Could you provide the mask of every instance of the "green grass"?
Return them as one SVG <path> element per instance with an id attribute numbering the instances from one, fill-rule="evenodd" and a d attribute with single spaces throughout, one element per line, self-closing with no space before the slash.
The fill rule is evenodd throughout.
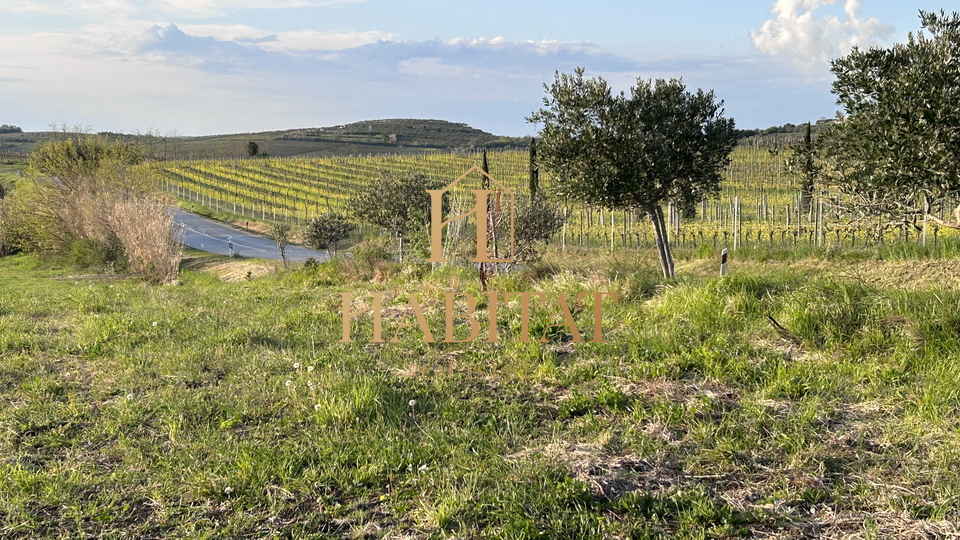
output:
<path id="1" fill-rule="evenodd" d="M 895 260 L 850 257 L 826 268 L 821 258 L 732 258 L 730 277 L 717 278 L 713 260 L 689 256 L 678 265 L 679 279 L 663 283 L 645 253 L 599 257 L 573 251 L 492 283 L 491 289 L 564 293 L 616 291 L 624 301 L 604 306 L 604 343 L 564 343 L 562 331 L 545 343 L 518 343 L 519 317 L 512 307 L 500 310 L 501 343 L 423 343 L 416 328 L 401 332 L 401 343 L 372 344 L 369 318 L 353 324 L 354 343 L 341 343 L 340 293 L 386 292 L 385 336 L 392 336 L 408 294 L 417 292 L 436 336 L 443 336 L 443 292 L 454 290 L 483 296 L 471 270 L 452 267 L 398 274 L 380 285 L 350 277 L 347 266 L 333 263 L 227 284 L 204 272 L 184 271 L 181 286 L 152 286 L 115 276 L 72 276 L 22 255 L 0 260 L 0 538 L 450 538 L 740 538 L 756 533 L 897 538 L 958 532 L 960 391 L 954 364 L 960 355 L 960 292 L 955 281 L 917 279 L 913 286 L 883 281 L 880 270 L 931 264 L 952 268 L 955 259 Z M 534 307 L 530 327 L 541 331 L 556 320 L 546 308 Z M 575 314 L 584 336 L 592 336 L 592 310 Z M 766 318 L 770 315 L 788 331 L 780 335 Z M 483 304 L 477 318 L 487 327 Z"/>

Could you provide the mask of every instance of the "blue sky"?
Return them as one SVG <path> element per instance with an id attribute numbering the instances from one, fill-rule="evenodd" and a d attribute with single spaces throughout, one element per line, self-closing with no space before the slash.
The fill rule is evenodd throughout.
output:
<path id="1" fill-rule="evenodd" d="M 828 62 L 856 45 L 888 45 L 919 29 L 918 10 L 960 10 L 960 0 L 934 2 L 906 0 L 647 1 L 545 1 L 255 0 L 0 0 L 0 121 L 39 131 L 53 123 L 88 126 L 97 131 L 154 131 L 192 135 L 324 126 L 376 118 L 436 118 L 460 122 L 501 135 L 530 135 L 537 129 L 524 118 L 542 105 L 543 84 L 552 81 L 555 71 L 568 72 L 582 65 L 590 76 L 603 76 L 618 90 L 627 90 L 637 79 L 681 77 L 690 88 L 713 88 L 741 129 L 799 122 L 835 115 Z"/>

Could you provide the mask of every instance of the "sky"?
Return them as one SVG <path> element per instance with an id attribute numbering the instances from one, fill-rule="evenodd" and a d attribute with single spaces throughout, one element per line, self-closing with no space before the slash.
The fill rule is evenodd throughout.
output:
<path id="1" fill-rule="evenodd" d="M 63 124 L 103 131 L 198 135 L 327 126 L 378 118 L 430 118 L 461 122 L 498 135 L 534 135 L 538 127 L 525 119 L 543 105 L 544 88 L 558 72 L 570 73 L 580 65 L 590 77 L 602 76 L 617 91 L 627 91 L 638 79 L 681 78 L 689 89 L 713 89 L 739 128 L 748 129 L 831 118 L 837 114 L 828 62 L 859 46 L 889 46 L 920 30 L 919 10 L 960 11 L 960 0 L 727 0 L 580 0 L 475 1 L 403 0 L 0 0 L 0 121 L 34 132 Z"/>

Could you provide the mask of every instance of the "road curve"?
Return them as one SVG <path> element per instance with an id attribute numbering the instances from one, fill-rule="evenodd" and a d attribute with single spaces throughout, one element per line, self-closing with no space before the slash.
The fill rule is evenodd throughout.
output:
<path id="1" fill-rule="evenodd" d="M 184 245 L 199 250 L 224 255 L 229 255 L 231 241 L 234 253 L 246 257 L 280 260 L 279 250 L 271 240 L 232 227 L 223 223 L 208 219 L 198 215 L 175 209 L 174 214 L 175 223 L 182 225 L 184 230 Z M 328 252 L 309 249 L 296 246 L 287 246 L 287 260 L 301 262 L 311 257 L 320 262 L 329 259 Z"/>

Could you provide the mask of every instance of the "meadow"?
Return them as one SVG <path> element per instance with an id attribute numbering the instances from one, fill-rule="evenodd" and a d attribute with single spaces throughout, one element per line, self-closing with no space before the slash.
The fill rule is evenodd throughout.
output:
<path id="1" fill-rule="evenodd" d="M 370 317 L 356 318 L 352 343 L 341 343 L 341 291 L 361 301 L 374 291 L 385 293 L 385 334 L 391 336 L 411 312 L 403 303 L 416 291 L 431 325 L 442 329 L 444 292 L 459 291 L 483 297 L 472 267 L 375 266 L 344 260 L 283 271 L 265 264 L 189 252 L 178 286 L 151 285 L 121 276 L 52 268 L 29 254 L 0 259 L 0 538 L 937 538 L 960 534 L 960 388 L 954 363 L 960 354 L 960 244 L 945 240 L 934 247 L 909 243 L 844 249 L 744 247 L 731 259 L 730 276 L 719 278 L 715 250 L 678 248 L 677 279 L 663 281 L 650 249 L 617 248 L 613 252 L 554 246 L 542 263 L 492 280 L 490 289 L 572 295 L 579 292 L 617 292 L 621 301 L 603 303 L 603 343 L 573 343 L 563 330 L 548 331 L 557 314 L 535 305 L 529 325 L 549 342 L 519 343 L 520 317 L 515 306 L 500 309 L 500 343 L 424 343 L 416 327 L 400 332 L 400 343 L 372 343 Z M 591 335 L 593 311 L 586 308 L 573 314 L 584 335 Z M 259 265 L 259 272 L 227 272 L 231 265 Z"/>

